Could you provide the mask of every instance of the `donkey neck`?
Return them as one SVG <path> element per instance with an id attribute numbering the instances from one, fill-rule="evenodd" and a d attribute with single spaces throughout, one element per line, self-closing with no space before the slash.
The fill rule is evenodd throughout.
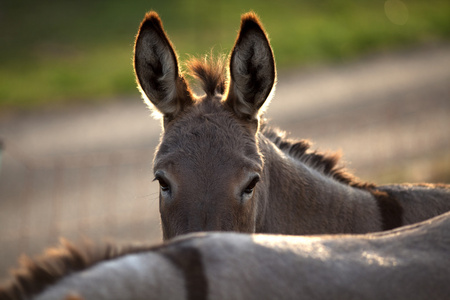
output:
<path id="1" fill-rule="evenodd" d="M 272 232 L 296 234 L 347 233 L 360 233 L 378 231 L 382 229 L 379 211 L 376 200 L 368 190 L 351 186 L 335 179 L 284 152 L 265 136 L 260 134 L 259 144 L 260 150 L 265 158 L 264 179 L 266 183 L 267 194 L 265 205 L 260 206 L 261 217 L 258 223 L 261 227 L 256 232 Z"/>

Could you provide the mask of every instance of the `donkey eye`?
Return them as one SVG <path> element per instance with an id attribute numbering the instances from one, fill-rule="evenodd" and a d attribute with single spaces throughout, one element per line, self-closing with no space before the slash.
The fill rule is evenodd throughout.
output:
<path id="1" fill-rule="evenodd" d="M 164 180 L 160 179 L 159 178 L 159 183 L 162 191 L 169 191 L 170 189 L 169 183 L 168 185 Z"/>
<path id="2" fill-rule="evenodd" d="M 160 185 L 161 191 L 166 192 L 170 191 L 170 185 L 167 183 L 168 182 L 161 177 L 160 176 L 156 176 L 154 180 L 154 181 L 158 181 Z"/>
<path id="3" fill-rule="evenodd" d="M 260 178 L 261 177 L 257 176 L 253 178 L 244 190 L 243 193 L 246 194 L 251 194 L 253 191 L 257 183 L 259 182 Z"/>

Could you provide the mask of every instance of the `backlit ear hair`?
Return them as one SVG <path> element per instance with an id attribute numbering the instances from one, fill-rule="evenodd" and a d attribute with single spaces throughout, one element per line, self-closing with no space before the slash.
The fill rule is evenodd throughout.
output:
<path id="1" fill-rule="evenodd" d="M 141 24 L 135 43 L 134 54 L 134 68 L 139 88 L 146 103 L 152 107 L 153 106 L 164 116 L 165 121 L 169 121 L 182 111 L 186 106 L 192 105 L 193 102 L 191 93 L 185 80 L 181 75 L 178 66 L 177 56 L 172 45 L 163 28 L 161 20 L 156 12 L 148 12 Z"/>
<path id="2" fill-rule="evenodd" d="M 246 119 L 253 120 L 257 119 L 261 108 L 268 98 L 274 88 L 276 76 L 274 56 L 267 36 L 255 13 L 247 13 L 242 16 L 240 31 L 231 54 L 230 61 L 230 80 L 228 93 L 226 103 L 239 117 Z"/>

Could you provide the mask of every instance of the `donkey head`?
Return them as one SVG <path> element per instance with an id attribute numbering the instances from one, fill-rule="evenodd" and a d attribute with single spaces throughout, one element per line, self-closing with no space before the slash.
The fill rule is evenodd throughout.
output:
<path id="1" fill-rule="evenodd" d="M 243 15 L 239 34 L 230 56 L 229 67 L 229 83 L 225 88 L 224 71 L 220 64 L 210 65 L 202 64 L 197 61 L 191 64 L 191 70 L 202 82 L 205 95 L 198 97 L 191 92 L 178 67 L 177 56 L 157 14 L 151 11 L 145 17 L 140 27 L 135 44 L 134 65 L 138 84 L 146 103 L 163 116 L 163 134 L 154 159 L 154 170 L 155 178 L 160 184 L 160 209 L 164 239 L 168 239 L 177 235 L 195 231 L 229 231 L 254 232 L 264 199 L 264 181 L 263 158 L 258 147 L 258 137 L 259 119 L 263 105 L 267 101 L 275 83 L 275 63 L 268 39 L 257 18 L 253 13 Z"/>

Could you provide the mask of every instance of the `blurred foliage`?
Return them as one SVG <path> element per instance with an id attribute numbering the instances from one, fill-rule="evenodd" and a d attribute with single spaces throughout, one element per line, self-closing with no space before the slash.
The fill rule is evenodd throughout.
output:
<path id="1" fill-rule="evenodd" d="M 218 0 L 214 1 L 200 0 L 183 1 L 179 0 L 151 1 L 138 0 L 130 2 L 115 0 L 88 1 L 84 0 L 37 1 L 23 0 L 19 1 L 1 1 L 0 6 L 0 109 L 31 109 L 39 106 L 64 104 L 68 102 L 80 102 L 120 95 L 137 94 L 132 65 L 132 52 L 135 35 L 145 12 L 153 9 L 159 13 L 166 29 L 182 60 L 191 55 L 197 56 L 210 52 L 211 47 L 217 52 L 226 53 L 231 49 L 239 27 L 239 18 L 242 13 L 253 10 L 260 16 L 270 36 L 279 68 L 294 67 L 303 65 L 341 61 L 372 52 L 434 41 L 447 41 L 450 37 L 450 1 L 428 1 L 414 0 L 402 2 L 398 0 L 378 1 L 323 0 L 319 1 L 307 0 Z M 389 7 L 395 11 L 384 11 Z"/>
<path id="2" fill-rule="evenodd" d="M 362 178 L 366 178 L 369 182 L 376 182 L 380 184 L 387 184 L 407 182 L 423 182 L 446 183 L 450 183 L 450 154 L 447 148 L 440 150 L 435 150 L 432 156 L 427 155 L 416 157 L 410 157 L 394 160 L 385 165 L 376 166 L 360 171 Z"/>

